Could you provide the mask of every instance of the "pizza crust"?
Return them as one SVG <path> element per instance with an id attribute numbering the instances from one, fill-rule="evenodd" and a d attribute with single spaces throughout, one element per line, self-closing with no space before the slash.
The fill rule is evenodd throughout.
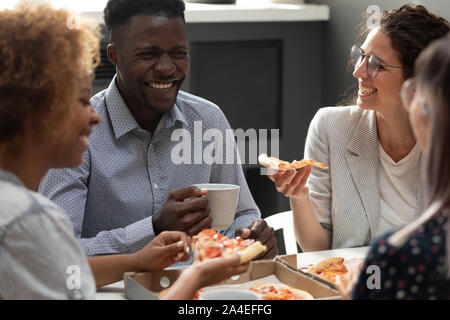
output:
<path id="1" fill-rule="evenodd" d="M 327 169 L 328 168 L 325 164 L 311 160 L 312 159 L 295 160 L 290 163 L 286 161 L 281 160 L 275 157 L 268 157 L 265 153 L 258 155 L 258 162 L 263 166 L 274 169 L 279 170 L 293 170 L 301 168 L 307 166 L 314 166 Z"/>
<path id="2" fill-rule="evenodd" d="M 338 257 L 334 258 L 329 258 L 322 261 L 321 261 L 315 265 L 308 269 L 308 273 L 309 272 L 313 274 L 319 274 L 324 270 L 330 267 L 330 266 L 343 264 L 344 258 Z"/>
<path id="3" fill-rule="evenodd" d="M 314 300 L 314 298 L 311 294 L 306 291 L 290 287 L 292 288 L 290 289 L 294 294 L 300 298 L 300 300 Z"/>
<path id="4" fill-rule="evenodd" d="M 245 249 L 241 251 L 239 251 L 240 259 L 241 264 L 247 263 L 255 258 L 259 255 L 267 250 L 267 247 L 260 242 L 261 241 L 257 241 Z"/>

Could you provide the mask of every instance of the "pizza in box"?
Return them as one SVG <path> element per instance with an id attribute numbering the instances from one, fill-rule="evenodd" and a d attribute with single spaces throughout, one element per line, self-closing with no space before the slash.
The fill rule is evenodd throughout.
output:
<path id="1" fill-rule="evenodd" d="M 302 268 L 302 271 L 312 274 L 335 285 L 338 276 L 345 287 L 351 278 L 355 275 L 359 274 L 361 264 L 364 262 L 364 259 L 357 258 L 347 259 L 340 257 L 333 257 L 321 261 L 312 266 L 308 268 Z"/>

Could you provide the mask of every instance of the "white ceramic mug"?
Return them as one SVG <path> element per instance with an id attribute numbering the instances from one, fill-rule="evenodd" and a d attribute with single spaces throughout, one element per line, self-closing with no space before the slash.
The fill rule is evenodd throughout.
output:
<path id="1" fill-rule="evenodd" d="M 210 215 L 212 219 L 212 224 L 211 228 L 217 231 L 227 229 L 233 224 L 234 220 L 239 196 L 240 186 L 229 184 L 217 184 L 208 183 L 204 184 L 194 184 L 197 188 L 209 190 L 205 197 L 208 199 L 208 204 L 210 208 Z"/>

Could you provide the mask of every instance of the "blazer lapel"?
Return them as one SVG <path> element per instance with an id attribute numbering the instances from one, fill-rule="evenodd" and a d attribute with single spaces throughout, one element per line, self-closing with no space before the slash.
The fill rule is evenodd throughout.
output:
<path id="1" fill-rule="evenodd" d="M 345 155 L 349 171 L 365 211 L 371 233 L 371 238 L 375 235 L 379 224 L 380 214 L 380 201 L 378 176 L 379 164 L 379 157 L 377 131 L 376 119 L 375 112 L 371 111 L 364 111 L 356 126 L 352 137 L 347 147 L 347 151 Z"/>

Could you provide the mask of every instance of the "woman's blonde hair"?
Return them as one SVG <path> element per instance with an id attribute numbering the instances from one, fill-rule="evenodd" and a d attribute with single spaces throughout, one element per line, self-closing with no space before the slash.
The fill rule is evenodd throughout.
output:
<path id="1" fill-rule="evenodd" d="M 99 62 L 99 27 L 85 21 L 78 21 L 74 24 L 74 14 L 64 9 L 56 9 L 47 4 L 33 5 L 21 1 L 14 9 L 0 11 L 0 145 L 14 147 L 18 145 L 27 123 L 31 124 L 34 130 L 39 130 L 41 136 L 50 139 L 54 138 L 55 124 L 61 122 L 78 95 L 83 75 L 88 74 L 92 76 L 95 68 Z"/>

